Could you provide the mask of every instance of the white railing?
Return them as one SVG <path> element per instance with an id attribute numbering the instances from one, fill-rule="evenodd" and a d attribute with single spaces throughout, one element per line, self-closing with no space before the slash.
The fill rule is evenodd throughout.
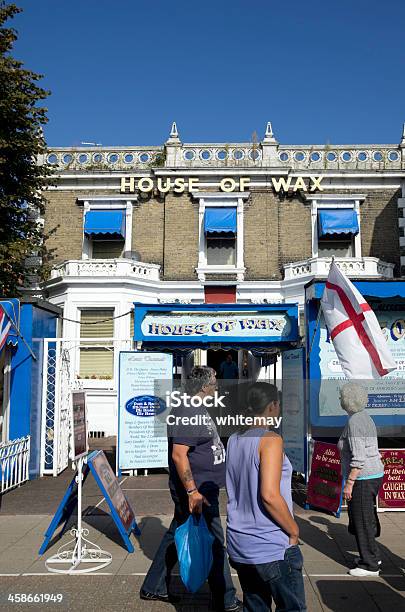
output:
<path id="1" fill-rule="evenodd" d="M 393 278 L 393 274 L 394 264 L 386 262 L 374 257 L 368 257 L 358 258 L 347 257 L 343 258 L 334 258 L 337 265 L 348 277 L 381 278 Z M 306 276 L 327 277 L 332 259 L 329 257 L 320 257 L 316 258 L 312 258 L 302 261 L 294 262 L 284 265 L 284 280 L 290 280 Z"/>
<path id="2" fill-rule="evenodd" d="M 103 171 L 123 171 L 128 172 L 138 169 L 146 170 L 158 167 L 181 167 L 185 168 L 202 167 L 274 167 L 313 170 L 335 169 L 368 170 L 401 169 L 405 167 L 405 158 L 403 143 L 399 144 L 284 145 L 277 142 L 265 140 L 261 142 L 225 143 L 176 143 L 174 148 L 168 141 L 166 145 L 146 147 L 94 147 L 51 148 L 48 153 L 39 159 L 39 163 L 46 162 L 63 173 L 78 172 L 99 173 Z M 273 151 L 268 154 L 269 147 Z"/>
<path id="3" fill-rule="evenodd" d="M 3 493 L 14 487 L 18 486 L 29 479 L 30 438 L 29 436 L 28 436 L 0 444 L 0 462 L 1 488 L 0 492 Z"/>
<path id="4" fill-rule="evenodd" d="M 156 264 L 137 262 L 130 259 L 121 258 L 119 259 L 112 259 L 68 260 L 54 267 L 51 272 L 51 279 L 70 277 L 98 277 L 102 276 L 109 277 L 125 277 L 140 278 L 149 280 L 158 281 L 159 277 L 160 266 Z"/>

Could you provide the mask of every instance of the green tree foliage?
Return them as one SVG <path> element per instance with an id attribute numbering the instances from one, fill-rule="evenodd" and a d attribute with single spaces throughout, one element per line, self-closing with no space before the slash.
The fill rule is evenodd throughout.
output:
<path id="1" fill-rule="evenodd" d="M 29 275 L 38 274 L 39 270 L 26 268 L 26 259 L 33 255 L 37 256 L 39 261 L 46 261 L 46 254 L 41 224 L 37 220 L 44 212 L 45 202 L 42 190 L 48 185 L 51 171 L 48 165 L 39 165 L 38 161 L 46 152 L 46 146 L 42 132 L 42 125 L 47 122 L 46 108 L 39 106 L 39 102 L 50 94 L 36 84 L 42 76 L 23 68 L 22 62 L 15 60 L 10 53 L 17 36 L 15 29 L 4 26 L 5 22 L 21 11 L 15 4 L 9 4 L 1 0 L 0 5 L 0 295 L 7 296 L 17 295 L 23 286 L 27 283 Z"/>

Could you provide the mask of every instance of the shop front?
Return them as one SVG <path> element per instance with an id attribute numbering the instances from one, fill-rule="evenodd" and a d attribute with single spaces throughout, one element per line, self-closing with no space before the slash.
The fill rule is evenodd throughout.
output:
<path id="1" fill-rule="evenodd" d="M 164 305 L 150 305 L 134 303 L 134 339 L 136 348 L 144 350 L 160 350 L 171 351 L 175 355 L 176 375 L 185 378 L 193 365 L 207 365 L 214 368 L 219 378 L 251 379 L 277 377 L 275 370 L 270 374 L 261 370 L 276 363 L 278 353 L 289 348 L 295 348 L 299 342 L 298 327 L 298 304 L 284 304 L 264 305 L 232 304 Z M 224 365 L 230 361 L 237 366 L 233 369 Z M 178 359 L 177 354 L 183 355 L 183 359 Z"/>
<path id="2" fill-rule="evenodd" d="M 150 305 L 141 303 L 134 303 L 134 343 L 136 351 L 121 354 L 118 441 L 118 470 L 158 467 L 166 467 L 167 455 L 161 418 L 158 425 L 151 419 L 154 407 L 145 405 L 150 401 L 156 401 L 162 407 L 169 391 L 182 387 L 194 365 L 208 365 L 215 369 L 218 382 L 218 392 L 222 399 L 217 410 L 209 413 L 217 419 L 218 433 L 225 441 L 232 430 L 228 423 L 234 424 L 237 413 L 244 409 L 243 403 L 244 383 L 262 380 L 278 384 L 282 392 L 281 380 L 277 375 L 277 369 L 281 373 L 279 355 L 291 357 L 295 353 L 302 353 L 298 328 L 298 304 L 255 305 L 243 304 Z M 156 374 L 154 381 L 151 373 L 153 368 L 156 373 L 170 372 L 170 381 L 157 380 L 162 374 Z M 300 397 L 300 416 L 293 419 L 303 418 L 304 402 Z M 135 445 L 139 445 L 140 450 L 137 456 L 131 451 Z M 298 368 L 301 386 L 303 381 L 303 368 Z M 135 379 L 145 381 L 143 388 Z M 160 465 L 156 466 L 156 456 L 159 456 Z M 296 370 L 290 368 L 289 372 L 295 376 Z M 129 451 L 125 457 L 124 443 Z M 291 380 L 291 388 L 297 382 Z"/>

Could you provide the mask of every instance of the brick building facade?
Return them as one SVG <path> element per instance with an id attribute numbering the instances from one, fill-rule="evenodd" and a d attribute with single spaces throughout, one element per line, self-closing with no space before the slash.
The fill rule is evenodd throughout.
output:
<path id="1" fill-rule="evenodd" d="M 116 393 L 117 359 L 108 360 L 100 347 L 92 351 L 82 338 L 111 337 L 115 349 L 132 347 L 132 325 L 130 312 L 134 302 L 203 304 L 210 288 L 238 303 L 297 303 L 301 313 L 304 302 L 304 287 L 312 278 L 326 278 L 332 255 L 350 278 L 386 280 L 401 276 L 401 251 L 405 243 L 403 235 L 405 194 L 405 134 L 398 145 L 282 145 L 277 142 L 269 123 L 261 143 L 182 144 L 174 123 L 169 138 L 162 147 L 101 147 L 55 148 L 48 153 L 47 161 L 55 167 L 57 182 L 46 194 L 45 232 L 50 234 L 47 244 L 54 258 L 49 280 L 33 290 L 64 309 L 63 338 L 81 344 L 72 362 L 72 373 L 96 398 L 100 410 L 104 405 L 107 417 L 90 415 L 90 429 L 114 432 L 113 412 Z M 108 211 L 122 214 L 122 230 L 101 239 L 97 229 L 86 231 L 86 219 L 90 213 Z M 356 226 L 346 232 L 321 234 L 320 216 L 327 211 L 339 214 L 349 211 Z M 210 210 L 231 212 L 234 225 L 229 232 L 207 230 L 206 220 Z M 163 185 L 176 179 L 194 180 L 193 188 L 178 192 L 157 188 L 158 179 Z M 152 179 L 153 189 L 146 193 L 135 187 L 142 180 Z M 90 317 L 96 321 L 100 319 L 99 334 L 88 323 Z M 194 356 L 202 363 L 209 361 L 205 350 Z M 251 356 L 251 370 L 260 371 L 260 364 Z M 224 188 L 223 179 L 233 180 L 233 189 Z M 274 376 L 280 376 L 280 366 L 276 364 Z M 239 354 L 239 366 L 246 356 Z M 111 318 L 111 326 L 102 322 Z"/>

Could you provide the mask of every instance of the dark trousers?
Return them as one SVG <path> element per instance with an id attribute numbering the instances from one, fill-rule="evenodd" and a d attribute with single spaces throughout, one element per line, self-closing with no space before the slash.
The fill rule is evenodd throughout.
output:
<path id="1" fill-rule="evenodd" d="M 366 480 L 356 480 L 353 487 L 352 494 L 352 498 L 348 503 L 349 525 L 349 532 L 355 536 L 360 556 L 358 567 L 371 571 L 376 571 L 379 569 L 378 562 L 380 558 L 379 548 L 375 538 L 380 535 L 380 525 L 376 509 L 376 500 L 383 478 L 374 478 Z"/>
<path id="2" fill-rule="evenodd" d="M 212 496 L 206 496 L 211 506 L 203 505 L 203 513 L 209 529 L 215 538 L 213 545 L 213 565 L 208 580 L 216 610 L 221 610 L 232 605 L 236 599 L 236 591 L 232 581 L 228 559 L 224 544 L 224 535 L 220 519 L 218 495 Z M 151 593 L 162 595 L 167 594 L 172 570 L 177 561 L 177 553 L 174 541 L 174 535 L 177 528 L 189 518 L 188 501 L 187 497 L 180 499 L 174 499 L 175 505 L 174 517 L 160 544 L 141 588 Z"/>
<path id="3" fill-rule="evenodd" d="M 303 561 L 303 556 L 297 544 L 286 549 L 284 559 L 268 563 L 254 565 L 231 562 L 237 571 L 243 592 L 244 612 L 270 612 L 273 599 L 276 606 L 276 612 L 306 612 L 304 584 L 302 575 Z"/>

